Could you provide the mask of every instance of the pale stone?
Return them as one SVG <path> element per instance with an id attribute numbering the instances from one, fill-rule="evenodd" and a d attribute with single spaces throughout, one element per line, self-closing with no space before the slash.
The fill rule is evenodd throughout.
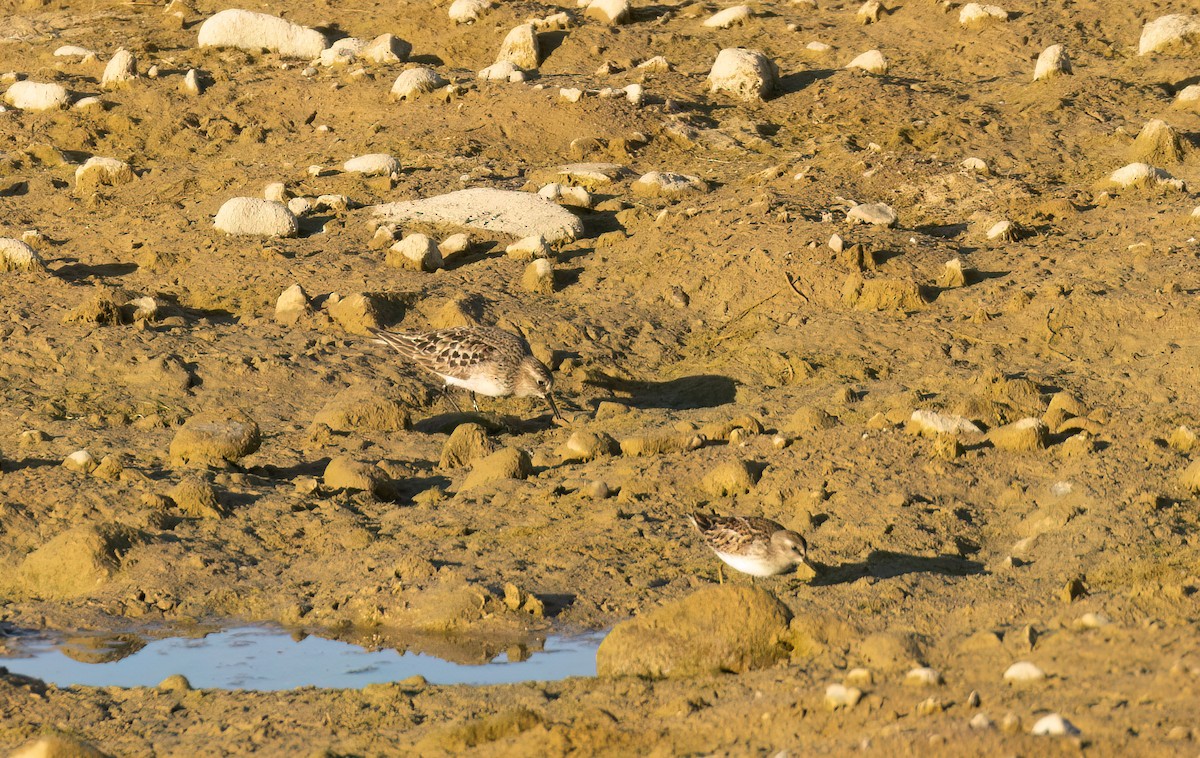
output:
<path id="1" fill-rule="evenodd" d="M 275 320 L 287 324 L 293 324 L 303 316 L 311 312 L 311 308 L 308 295 L 300 284 L 293 284 L 280 295 L 276 302 L 275 315 Z"/>
<path id="2" fill-rule="evenodd" d="M 908 430 L 913 433 L 929 436 L 936 436 L 942 434 L 957 434 L 961 433 L 982 434 L 982 429 L 968 419 L 958 416 L 946 415 L 927 410 L 917 410 L 912 413 L 908 425 Z"/>
<path id="3" fill-rule="evenodd" d="M 417 67 L 406 70 L 399 75 L 391 87 L 390 94 L 393 100 L 409 100 L 421 94 L 428 93 L 445 86 L 449 83 L 434 70 L 424 67 Z"/>
<path id="4" fill-rule="evenodd" d="M 630 186 L 635 195 L 646 197 L 662 197 L 674 199 L 688 195 L 708 192 L 707 184 L 698 177 L 669 172 L 662 172 L 652 171 L 643 175 Z"/>
<path id="5" fill-rule="evenodd" d="M 847 219 L 856 222 L 887 227 L 895 226 L 898 220 L 896 213 L 891 207 L 883 203 L 858 204 L 847 213 Z"/>
<path id="6" fill-rule="evenodd" d="M 611 25 L 626 24 L 631 18 L 631 8 L 629 0 L 591 0 L 584 11 L 586 16 Z"/>
<path id="7" fill-rule="evenodd" d="M 383 65 L 399 63 L 408 59 L 412 49 L 411 44 L 391 34 L 385 33 L 376 37 L 358 54 L 358 58 L 367 60 L 376 64 Z"/>
<path id="8" fill-rule="evenodd" d="M 841 684 L 831 684 L 826 689 L 824 701 L 827 708 L 834 710 L 854 707 L 861 699 L 863 694 L 860 689 L 853 687 L 848 687 Z"/>
<path id="9" fill-rule="evenodd" d="M 436 243 L 425 234 L 412 234 L 393 244 L 389 250 L 386 259 L 388 266 L 408 268 L 421 271 L 433 271 L 444 267 L 444 262 L 440 251 Z"/>
<path id="10" fill-rule="evenodd" d="M 346 161 L 343 166 L 344 171 L 363 174 L 369 176 L 381 175 L 386 176 L 397 173 L 400 169 L 400 162 L 393 156 L 383 153 L 375 153 L 358 156 Z"/>
<path id="11" fill-rule="evenodd" d="M 530 261 L 536 258 L 548 258 L 552 252 L 545 239 L 540 235 L 533 235 L 519 240 L 507 246 L 505 251 L 507 256 L 514 259 L 524 261 Z"/>
<path id="12" fill-rule="evenodd" d="M 964 27 L 976 27 L 998 22 L 1008 21 L 1008 12 L 998 6 L 992 5 L 985 5 L 975 2 L 971 2 L 964 5 L 960 11 L 959 22 Z"/>
<path id="13" fill-rule="evenodd" d="M 281 204 L 257 198 L 237 197 L 224 202 L 216 215 L 214 222 L 217 229 L 231 235 L 250 235 L 280 237 L 292 237 L 298 235 L 299 227 L 296 216 L 286 207 Z"/>
<path id="14" fill-rule="evenodd" d="M 1163 170 L 1144 163 L 1131 163 L 1114 172 L 1109 176 L 1108 181 L 1119 188 L 1142 187 L 1163 187 L 1179 191 L 1185 191 L 1184 181 L 1175 178 L 1170 174 Z"/>
<path id="15" fill-rule="evenodd" d="M 199 29 L 197 41 L 199 46 L 231 47 L 257 52 L 264 49 L 289 57 L 312 59 L 318 58 L 326 47 L 327 39 L 319 32 L 267 14 L 238 9 L 227 9 L 219 12 L 206 20 Z"/>
<path id="16" fill-rule="evenodd" d="M 850 69 L 859 69 L 871 74 L 882 75 L 887 73 L 888 67 L 886 60 L 880 51 L 876 50 L 871 50 L 861 54 L 852 60 L 845 68 Z"/>
<path id="17" fill-rule="evenodd" d="M 180 89 L 187 94 L 194 95 L 201 95 L 202 89 L 196 69 L 189 69 L 185 75 Z"/>
<path id="18" fill-rule="evenodd" d="M 35 111 L 41 111 L 65 108 L 69 101 L 69 93 L 63 86 L 53 83 L 42 83 L 25 80 L 13 83 L 4 94 L 4 102 L 20 110 Z"/>
<path id="19" fill-rule="evenodd" d="M 554 290 L 554 268 L 550 260 L 546 258 L 537 258 L 526 267 L 522 277 L 522 285 L 524 289 L 532 293 L 543 294 L 551 294 Z"/>
<path id="20" fill-rule="evenodd" d="M 424 199 L 379 205 L 372 207 L 375 213 L 395 223 L 420 222 L 435 224 L 451 224 L 484 231 L 508 234 L 519 238 L 540 235 L 551 244 L 573 240 L 583 233 L 583 226 L 579 219 L 558 205 L 531 193 L 485 188 L 472 188 Z"/>
<path id="21" fill-rule="evenodd" d="M 96 468 L 98 464 L 94 457 L 86 450 L 79 450 L 70 454 L 62 461 L 62 467 L 85 474 L 89 473 Z"/>
<path id="22" fill-rule="evenodd" d="M 40 270 L 44 269 L 44 265 L 40 257 L 33 247 L 21 240 L 10 238 L 0 238 L 0 271 L 21 271 Z"/>
<path id="23" fill-rule="evenodd" d="M 1145 55 L 1149 53 L 1200 46 L 1200 15 L 1169 14 L 1145 24 L 1139 42 L 1139 55 Z"/>
<path id="24" fill-rule="evenodd" d="M 1080 733 L 1077 727 L 1057 713 L 1051 713 L 1039 719 L 1031 729 L 1031 734 L 1038 736 L 1065 736 L 1076 735 Z"/>
<path id="25" fill-rule="evenodd" d="M 776 85 L 777 71 L 774 63 L 760 51 L 741 48 L 726 48 L 719 53 L 708 76 L 710 92 L 726 92 L 745 100 L 763 99 L 773 91 Z"/>
<path id="26" fill-rule="evenodd" d="M 1056 44 L 1048 47 L 1040 54 L 1036 62 L 1033 80 L 1038 81 L 1048 79 L 1062 75 L 1069 75 L 1073 73 L 1070 61 L 1062 44 Z"/>
<path id="27" fill-rule="evenodd" d="M 77 187 L 114 186 L 131 182 L 134 177 L 132 168 L 125 162 L 112 158 L 93 156 L 75 171 L 75 178 Z"/>
<path id="28" fill-rule="evenodd" d="M 1012 664 L 1005 672 L 1003 676 L 1005 681 L 1017 683 L 1027 683 L 1044 680 L 1046 677 L 1045 672 L 1038 666 L 1030 662 L 1023 661 Z"/>
<path id="29" fill-rule="evenodd" d="M 478 20 L 481 15 L 491 7 L 491 0 L 454 0 L 448 11 L 449 19 L 457 24 L 471 23 Z"/>
<path id="30" fill-rule="evenodd" d="M 137 77 L 136 60 L 132 53 L 122 48 L 111 59 L 104 70 L 101 80 L 101 89 L 106 90 L 119 89 L 128 86 L 129 82 Z"/>
<path id="31" fill-rule="evenodd" d="M 745 24 L 753 15 L 751 7 L 744 5 L 740 5 L 727 8 L 714 14 L 701 23 L 703 27 L 727 29 L 733 26 Z"/>
<path id="32" fill-rule="evenodd" d="M 509 61 L 499 61 L 481 70 L 477 73 L 477 79 L 488 81 L 506 81 L 513 82 L 515 76 L 522 72 L 519 68 Z"/>
<path id="33" fill-rule="evenodd" d="M 521 69 L 536 69 L 539 64 L 540 49 L 536 33 L 532 24 L 525 24 L 513 28 L 504 39 L 496 61 L 508 61 Z"/>

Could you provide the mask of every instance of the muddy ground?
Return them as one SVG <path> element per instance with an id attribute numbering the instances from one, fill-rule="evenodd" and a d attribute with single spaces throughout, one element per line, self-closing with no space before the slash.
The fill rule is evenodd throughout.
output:
<path id="1" fill-rule="evenodd" d="M 726 30 L 701 26 L 717 3 L 635 2 L 631 23 L 610 28 L 572 7 L 504 1 L 470 25 L 453 26 L 442 3 L 245 5 L 343 36 L 394 34 L 458 89 L 392 103 L 387 92 L 404 64 L 327 67 L 265 54 L 196 47 L 198 23 L 225 6 L 202 2 L 179 22 L 156 3 L 0 3 L 0 70 L 102 99 L 96 108 L 0 113 L 0 236 L 32 238 L 48 272 L 1 272 L 0 622 L 8 629 L 170 632 L 229 621 L 276 622 L 328 635 L 475 662 L 555 632 L 606 628 L 716 583 L 716 562 L 684 519 L 694 509 L 767 516 L 806 534 L 821 575 L 762 580 L 793 612 L 790 657 L 776 668 L 680 680 L 602 679 L 476 688 L 405 684 L 273 694 L 68 688 L 0 675 L 0 749 L 45 733 L 69 733 L 115 755 L 326 754 L 760 754 L 800 752 L 1195 754 L 1200 680 L 1198 499 L 1183 474 L 1200 447 L 1178 427 L 1200 425 L 1200 267 L 1194 187 L 1200 187 L 1200 115 L 1174 97 L 1200 78 L 1200 48 L 1137 55 L 1143 24 L 1189 8 L 1152 2 L 1006 3 L 1009 20 L 966 30 L 953 3 L 889 3 L 875 24 L 859 24 L 856 3 L 755 3 L 750 21 Z M 536 190 L 576 162 L 618 163 L 629 171 L 596 186 L 582 237 L 554 249 L 555 291 L 531 294 L 520 284 L 526 265 L 503 254 L 511 238 L 485 234 L 433 274 L 388 266 L 368 206 L 473 187 Z M 520 328 L 555 373 L 565 424 L 533 400 L 484 400 L 481 414 L 458 415 L 432 384 L 361 334 L 369 320 L 405 331 L 474 321 Z M 212 228 L 217 209 L 232 196 L 259 196 L 274 181 L 296 196 L 345 195 L 354 207 L 306 216 L 298 239 L 227 237 Z M 252 418 L 262 445 L 234 464 L 207 467 L 170 454 L 182 423 L 203 412 Z M 566 9 L 574 23 L 542 32 L 543 62 L 526 83 L 475 81 L 512 26 Z M 722 47 L 759 48 L 781 69 L 773 97 L 745 102 L 706 89 L 707 70 Z M 468 420 L 488 430 L 469 452 L 510 446 L 530 455 L 529 477 L 465 484 L 471 467 L 442 465 L 449 431 Z M 1032 450 L 1009 450 L 980 434 L 932 438 L 912 433 L 908 418 L 922 408 L 967 418 L 986 431 L 1032 416 L 1047 424 Z M 706 436 L 700 448 L 564 462 L 559 449 L 578 430 L 630 438 Z M 682 198 L 642 197 L 630 188 L 648 170 L 688 173 L 708 186 Z M 1106 187 L 1109 173 L 1143 159 L 1187 183 L 1187 189 Z M 137 176 L 118 186 L 76 186 L 75 169 L 91 155 L 128 161 Z M 323 475 L 335 457 L 377 467 L 375 493 L 331 487 Z M 859 666 L 873 673 L 856 708 L 828 710 L 824 691 Z M 100 90 L 105 62 L 122 46 L 135 54 L 140 77 L 121 90 Z M 392 179 L 339 172 L 347 158 L 390 152 L 403 166 Z M 1065 44 L 1074 74 L 1032 83 L 1036 56 L 1051 43 Z M 1147 156 L 1133 140 L 1152 118 L 1176 130 L 1179 150 Z M 292 324 L 275 319 L 275 299 L 299 282 L 316 305 Z M 851 203 L 888 203 L 899 217 L 895 228 L 849 224 Z M 647 99 L 558 97 L 559 87 L 594 90 L 642 82 Z M 333 294 L 367 293 L 376 310 L 360 319 L 332 317 Z M 1034 722 L 1056 711 L 1080 730 L 1062 739 L 1030 735 Z M 1033 661 L 1048 678 L 1017 687 L 1002 678 L 1014 661 Z M 842 68 L 870 48 L 887 57 L 886 76 Z M 60 465 L 80 448 L 108 463 L 89 475 Z M 905 672 L 920 664 L 940 671 L 942 685 L 906 687 Z M 752 481 L 724 488 L 708 475 L 742 461 Z M 122 302 L 155 297 L 156 316 L 134 320 Z M 764 429 L 728 440 L 729 422 L 749 415 Z M 52 55 L 67 43 L 97 51 L 95 62 Z M 189 68 L 201 72 L 201 95 L 179 88 Z M 944 272 L 955 258 L 968 270 L 962 285 Z M 990 240 L 986 232 L 1005 219 L 1016 231 Z M 459 229 L 403 227 L 442 239 Z M 661 54 L 671 71 L 635 68 Z"/>

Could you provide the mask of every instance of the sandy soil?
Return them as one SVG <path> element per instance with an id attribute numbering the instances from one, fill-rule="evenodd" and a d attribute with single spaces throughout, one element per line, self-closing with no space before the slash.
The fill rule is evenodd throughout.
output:
<path id="1" fill-rule="evenodd" d="M 401 684 L 280 695 L 52 687 L 0 674 L 0 749 L 63 731 L 115 755 L 324 754 L 757 754 L 873 748 L 877 754 L 1194 753 L 1200 666 L 1198 502 L 1183 473 L 1200 448 L 1179 426 L 1200 426 L 1200 308 L 1194 186 L 1200 188 L 1200 113 L 1173 100 L 1200 77 L 1200 47 L 1138 56 L 1142 25 L 1185 4 L 1010 2 L 1008 21 L 965 30 L 952 3 L 889 4 L 877 23 L 859 24 L 856 3 L 757 3 L 748 23 L 724 30 L 701 26 L 717 3 L 636 2 L 630 24 L 609 28 L 572 7 L 502 2 L 473 24 L 454 27 L 440 2 L 248 6 L 343 36 L 394 34 L 457 88 L 391 103 L 387 91 L 405 64 L 326 67 L 266 54 L 195 47 L 199 21 L 226 6 L 202 3 L 179 24 L 157 4 L 97 3 L 0 4 L 0 70 L 102 99 L 100 108 L 0 113 L 0 237 L 30 231 L 49 272 L 1 272 L 0 623 L 13 628 L 171 630 L 225 619 L 270 622 L 472 662 L 555 631 L 606 628 L 716 583 L 716 563 L 683 518 L 694 509 L 767 516 L 806 534 L 822 574 L 763 581 L 794 613 L 791 656 L 776 668 L 683 680 L 603 679 L 481 688 Z M 566 163 L 616 162 L 629 170 L 593 191 L 583 236 L 554 250 L 555 291 L 528 293 L 503 235 L 474 234 L 474 245 L 432 274 L 388 266 L 369 206 L 473 187 L 538 190 Z M 485 401 L 482 414 L 457 415 L 430 383 L 362 336 L 363 319 L 334 317 L 331 294 L 368 293 L 380 324 L 409 330 L 476 321 L 520 328 L 554 371 L 568 419 L 561 427 L 533 400 Z M 277 181 L 294 196 L 345 195 L 355 207 L 307 215 L 298 239 L 227 237 L 212 227 L 219 206 Z M 248 415 L 262 431 L 257 451 L 226 467 L 186 464 L 169 452 L 182 423 L 202 412 Z M 542 32 L 543 63 L 527 83 L 475 81 L 513 25 L 566 9 L 574 25 Z M 489 431 L 469 452 L 512 446 L 530 454 L 531 475 L 464 487 L 471 468 L 441 465 L 450 430 L 467 420 Z M 708 93 L 705 79 L 718 50 L 759 48 L 780 67 L 778 90 L 764 102 Z M 564 462 L 559 449 L 578 430 L 630 438 L 708 436 L 699 449 Z M 1001 435 L 918 436 L 906 422 L 921 409 L 965 417 L 988 431 L 1033 416 L 1047 425 L 1033 450 L 1007 450 Z M 698 176 L 707 188 L 677 199 L 635 195 L 632 180 L 651 170 Z M 1169 172 L 1189 189 L 1106 187 L 1105 177 L 1139 159 Z M 376 494 L 335 488 L 322 480 L 330 460 L 343 456 L 376 467 Z M 118 186 L 76 186 L 75 169 L 91 155 L 128 161 L 137 176 Z M 856 708 L 829 711 L 824 690 L 861 666 L 873 676 Z M 121 46 L 135 53 L 140 77 L 123 89 L 100 91 L 105 63 Z M 403 166 L 392 179 L 339 172 L 347 158 L 390 152 Z M 1032 83 L 1036 56 L 1052 43 L 1066 45 L 1074 74 Z M 275 298 L 299 282 L 317 307 L 292 324 L 275 319 Z M 1133 140 L 1151 118 L 1175 128 L 1179 150 L 1148 153 Z M 594 89 L 643 84 L 646 103 L 588 95 L 575 104 L 559 98 L 559 87 Z M 894 229 L 847 222 L 854 203 L 888 203 L 899 217 Z M 739 460 L 758 481 L 729 493 L 709 473 Z M 1058 739 L 1030 736 L 1034 722 L 1059 712 L 1081 733 Z M 885 54 L 889 73 L 876 77 L 842 67 L 870 48 Z M 157 316 L 123 323 L 119 305 L 143 295 L 157 299 Z M 1047 679 L 1014 687 L 1002 675 L 1015 661 L 1035 662 Z M 332 402 L 366 417 L 341 429 L 315 419 Z M 80 448 L 109 462 L 90 475 L 60 465 Z M 945 683 L 923 688 L 903 684 L 913 665 L 934 667 Z M 728 438 L 729 422 L 748 415 L 766 431 Z M 98 62 L 53 56 L 67 43 L 97 51 Z M 189 68 L 201 73 L 200 96 L 179 88 Z M 944 273 L 954 258 L 968 271 L 961 287 Z M 986 236 L 1003 219 L 1015 224 L 1015 238 Z M 661 54 L 672 71 L 635 68 Z M 403 227 L 442 239 L 459 229 Z"/>

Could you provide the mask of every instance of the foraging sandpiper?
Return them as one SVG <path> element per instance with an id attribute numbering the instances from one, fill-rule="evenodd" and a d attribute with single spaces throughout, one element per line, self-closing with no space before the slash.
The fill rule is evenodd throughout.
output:
<path id="1" fill-rule="evenodd" d="M 407 359 L 443 379 L 446 388 L 452 386 L 464 388 L 470 392 L 473 405 L 478 412 L 476 393 L 494 397 L 539 397 L 547 401 L 555 419 L 562 419 L 552 394 L 554 380 L 548 368 L 532 355 L 529 344 L 523 337 L 495 327 L 472 326 L 450 328 L 421 333 L 404 333 L 372 329 L 378 343 L 391 346 Z"/>
<path id="2" fill-rule="evenodd" d="M 693 513 L 689 518 L 708 545 L 724 563 L 736 570 L 758 578 L 781 574 L 801 563 L 813 568 L 807 557 L 807 543 L 799 533 L 786 529 L 777 522 L 765 518 L 734 516 L 726 517 Z"/>

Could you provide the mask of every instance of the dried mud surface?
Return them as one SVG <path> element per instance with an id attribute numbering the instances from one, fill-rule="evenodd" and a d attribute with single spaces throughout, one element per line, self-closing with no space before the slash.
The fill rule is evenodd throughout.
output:
<path id="1" fill-rule="evenodd" d="M 955 8 L 924 1 L 891 6 L 876 24 L 859 25 L 854 2 L 758 3 L 748 24 L 721 31 L 700 26 L 718 4 L 636 3 L 631 24 L 608 28 L 571 7 L 501 2 L 473 25 L 452 26 L 441 2 L 247 6 L 360 38 L 393 32 L 459 90 L 390 103 L 388 87 L 405 65 L 328 68 L 261 54 L 195 47 L 198 21 L 225 7 L 203 1 L 180 28 L 153 2 L 0 6 L 0 69 L 102 98 L 101 109 L 0 113 L 0 237 L 37 229 L 49 273 L 0 272 L 0 620 L 6 627 L 75 630 L 179 629 L 223 619 L 282 623 L 334 636 L 476 660 L 561 630 L 605 628 L 716 583 L 716 563 L 683 518 L 694 509 L 767 516 L 806 534 L 822 574 L 762 581 L 793 612 L 790 659 L 774 669 L 682 680 L 603 679 L 477 688 L 405 684 L 272 694 L 59 688 L 0 674 L 0 750 L 47 732 L 71 733 L 114 755 L 329 754 L 773 754 L 777 751 L 987 754 L 1085 750 L 1105 754 L 1193 753 L 1200 680 L 1198 499 L 1182 475 L 1197 453 L 1176 428 L 1200 424 L 1200 260 L 1190 191 L 1101 189 L 1147 121 L 1162 118 L 1179 132 L 1182 152 L 1157 166 L 1200 188 L 1200 114 L 1172 105 L 1176 92 L 1200 79 L 1200 51 L 1137 56 L 1142 24 L 1185 7 L 1148 2 L 1009 3 L 1010 21 L 968 31 Z M 565 163 L 618 162 L 629 174 L 592 189 L 599 206 L 579 212 L 586 234 L 554 250 L 555 291 L 529 293 L 502 236 L 483 235 L 434 274 L 387 266 L 367 206 L 475 187 L 537 190 Z M 380 323 L 406 331 L 477 320 L 521 329 L 554 372 L 568 422 L 556 427 L 538 402 L 500 399 L 464 420 L 424 379 L 358 333 L 362 321 L 330 318 L 329 294 L 371 293 Z M 220 204 L 282 180 L 296 196 L 346 195 L 356 207 L 308 216 L 297 239 L 226 238 L 211 226 Z M 170 444 L 186 419 L 202 413 L 246 414 L 261 429 L 260 447 L 234 465 L 210 467 L 172 457 Z M 558 451 L 574 431 L 686 439 L 749 414 L 766 430 L 689 449 L 563 463 Z M 484 424 L 489 445 L 528 452 L 531 475 L 464 487 L 470 469 L 440 465 L 449 430 L 466 419 Z M 908 433 L 905 421 L 919 408 L 963 416 L 990 430 L 1029 416 L 1046 419 L 1045 448 L 1017 452 L 968 434 L 955 443 Z M 541 72 L 526 83 L 476 82 L 511 26 L 566 9 L 577 23 L 544 33 Z M 779 91 L 762 103 L 709 94 L 704 80 L 719 49 L 760 48 L 780 66 Z M 708 189 L 676 200 L 634 195 L 630 183 L 649 170 L 697 175 Z M 120 186 L 77 188 L 73 172 L 92 155 L 127 160 L 137 178 Z M 392 153 L 403 165 L 395 179 L 307 171 L 367 153 Z M 371 493 L 332 489 L 321 477 L 337 457 L 364 464 L 381 484 Z M 861 666 L 874 676 L 857 708 L 829 711 L 824 689 Z M 124 90 L 100 92 L 103 65 L 122 46 L 136 53 L 140 77 Z M 145 295 L 162 304 L 157 320 L 105 324 L 105 302 Z M 337 397 L 359 410 L 375 395 L 395 401 L 340 430 L 314 420 Z M 1050 43 L 1066 45 L 1075 74 L 1032 84 L 1033 60 Z M 319 307 L 290 325 L 274 319 L 276 297 L 299 282 Z M 558 87 L 595 88 L 642 82 L 648 100 L 558 98 Z M 890 204 L 900 219 L 895 229 L 848 224 L 849 202 Z M 758 482 L 731 495 L 708 475 L 731 461 L 745 461 Z M 1080 729 L 1075 738 L 1031 737 L 1032 723 L 1054 711 Z M 842 66 L 870 48 L 887 56 L 889 73 L 871 77 Z M 1036 662 L 1047 680 L 1013 687 L 1001 676 L 1014 661 Z M 79 448 L 111 461 L 96 476 L 61 466 Z M 941 672 L 941 686 L 906 687 L 905 672 L 921 663 Z M 944 264 L 958 258 L 971 272 L 964 286 L 945 286 Z M 53 57 L 67 43 L 98 51 L 99 63 Z M 1015 240 L 989 240 L 986 231 L 1005 218 L 1023 231 Z M 178 86 L 189 68 L 202 72 L 203 94 L 187 95 Z M 634 67 L 659 54 L 675 67 L 662 73 Z M 981 711 L 995 727 L 969 727 Z"/>

